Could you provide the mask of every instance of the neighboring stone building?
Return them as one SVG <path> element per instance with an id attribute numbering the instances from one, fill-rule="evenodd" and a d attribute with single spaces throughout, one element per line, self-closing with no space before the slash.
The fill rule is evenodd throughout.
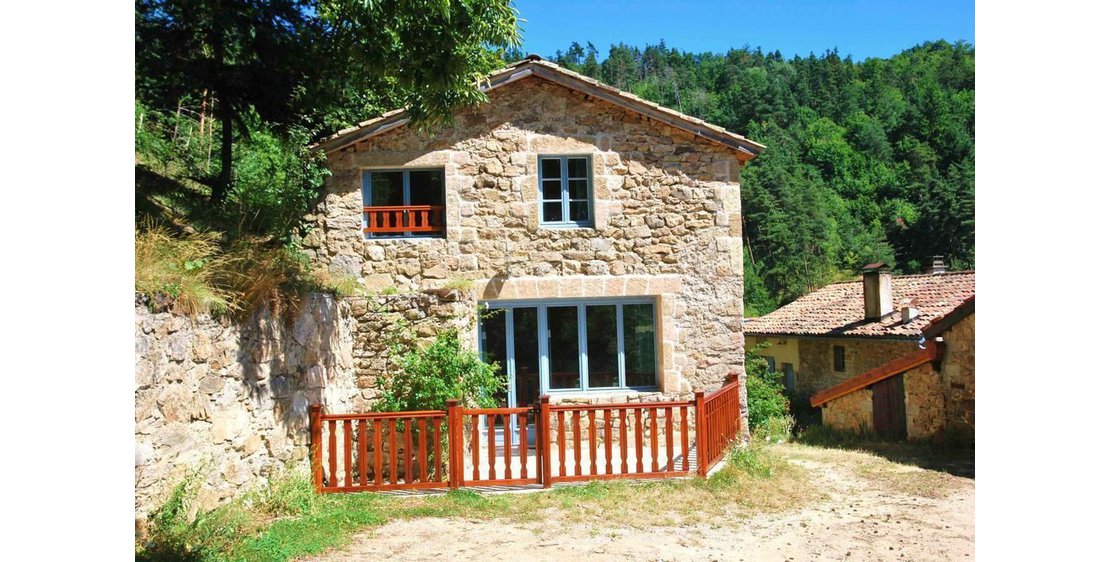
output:
<path id="1" fill-rule="evenodd" d="M 938 260 L 934 271 L 920 275 L 892 276 L 882 263 L 865 267 L 862 280 L 831 284 L 766 315 L 746 322 L 747 348 L 756 350 L 781 377 L 789 392 L 810 396 L 811 406 L 822 408 L 822 423 L 844 429 L 871 429 L 896 437 L 925 438 L 945 427 L 960 425 L 974 427 L 974 272 L 945 272 Z"/>
<path id="2" fill-rule="evenodd" d="M 303 247 L 334 275 L 356 277 L 370 290 L 392 289 L 405 293 L 464 287 L 452 309 L 472 315 L 484 306 L 499 312 L 476 321 L 464 334 L 469 343 L 503 366 L 510 381 L 508 403 L 525 405 L 548 393 L 554 401 L 650 401 L 718 387 L 730 372 L 743 373 L 743 281 L 739 169 L 765 147 L 704 122 L 661 107 L 534 57 L 492 74 L 485 88 L 490 102 L 458 112 L 453 125 L 427 134 L 409 126 L 405 112 L 393 112 L 320 142 L 332 173 Z M 377 361 L 355 361 L 359 384 L 366 398 L 372 397 L 371 381 L 381 372 Z M 415 299 L 413 317 L 428 315 L 423 301 Z M 374 348 L 375 329 L 358 346 Z"/>

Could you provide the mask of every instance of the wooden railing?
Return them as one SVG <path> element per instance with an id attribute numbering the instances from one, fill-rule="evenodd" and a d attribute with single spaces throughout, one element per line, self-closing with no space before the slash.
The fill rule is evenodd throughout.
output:
<path id="1" fill-rule="evenodd" d="M 317 492 L 345 492 L 374 490 L 445 488 L 449 486 L 449 467 L 446 461 L 447 411 L 424 411 L 352 414 L 324 414 L 320 405 L 312 405 L 310 413 L 313 479 Z"/>
<path id="2" fill-rule="evenodd" d="M 725 385 L 707 396 L 702 392 L 695 393 L 695 407 L 698 417 L 697 423 L 699 451 L 699 459 L 703 461 L 700 465 L 698 471 L 700 475 L 706 476 L 710 468 L 722 458 L 741 428 L 738 376 L 734 374 L 730 374 Z"/>
<path id="3" fill-rule="evenodd" d="M 548 430 L 541 435 L 546 441 L 540 444 L 550 462 L 544 466 L 546 483 L 622 478 L 656 478 L 686 475 L 693 469 L 690 454 L 693 402 L 687 401 L 594 405 L 568 405 L 552 406 L 542 400 L 540 418 L 548 423 Z"/>
<path id="4" fill-rule="evenodd" d="M 445 213 L 445 206 L 421 205 L 411 205 L 409 206 L 368 206 L 364 207 L 366 222 L 365 233 L 374 234 L 402 234 L 406 233 L 425 234 L 444 233 L 446 228 Z"/>
<path id="5" fill-rule="evenodd" d="M 721 460 L 741 430 L 738 376 L 732 374 L 722 388 L 710 394 L 697 392 L 693 401 L 682 401 L 581 405 L 552 405 L 548 396 L 543 396 L 536 408 L 505 408 L 471 409 L 461 407 L 456 400 L 448 401 L 446 410 L 356 414 L 325 414 L 318 403 L 310 408 L 311 458 L 314 484 L 318 492 L 332 492 L 537 484 L 549 487 L 554 483 L 625 478 L 663 478 L 696 474 L 705 477 L 712 466 Z M 530 416 L 534 419 L 535 452 L 530 455 L 528 428 Z"/>

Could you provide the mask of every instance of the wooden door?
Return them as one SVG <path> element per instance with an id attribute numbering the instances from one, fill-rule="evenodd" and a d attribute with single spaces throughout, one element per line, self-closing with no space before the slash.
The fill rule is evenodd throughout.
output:
<path id="1" fill-rule="evenodd" d="M 881 436 L 896 439 L 906 439 L 906 416 L 904 390 L 903 375 L 899 374 L 876 383 L 872 387 L 873 424 L 875 432 Z"/>

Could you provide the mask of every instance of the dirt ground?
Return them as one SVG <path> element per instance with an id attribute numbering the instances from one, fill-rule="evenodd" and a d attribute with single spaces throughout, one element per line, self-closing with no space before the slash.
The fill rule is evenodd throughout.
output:
<path id="1" fill-rule="evenodd" d="M 503 521 L 428 518 L 394 522 L 356 537 L 348 547 L 311 560 L 318 562 L 377 560 L 549 560 L 553 561 L 622 560 L 694 561 L 771 560 L 970 560 L 974 558 L 974 480 L 889 461 L 869 454 L 795 445 L 782 445 L 775 447 L 791 463 L 806 470 L 825 496 L 801 509 L 723 520 L 715 524 L 679 525 L 632 529 L 614 519 L 612 526 L 565 521 L 557 513 L 542 522 L 519 524 Z"/>

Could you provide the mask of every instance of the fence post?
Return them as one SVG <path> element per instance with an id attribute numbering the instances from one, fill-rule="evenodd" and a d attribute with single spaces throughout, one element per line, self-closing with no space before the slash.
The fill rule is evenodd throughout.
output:
<path id="1" fill-rule="evenodd" d="M 323 487 L 322 446 L 322 419 L 323 409 L 322 405 L 317 403 L 310 406 L 309 414 L 310 416 L 310 453 L 311 459 L 312 479 L 315 491 L 321 494 Z"/>
<path id="2" fill-rule="evenodd" d="M 462 475 L 464 471 L 463 466 L 463 428 L 461 411 L 458 399 L 451 399 L 446 402 L 448 422 L 448 443 L 449 447 L 448 462 L 448 480 L 450 488 L 455 489 L 461 487 Z"/>
<path id="3" fill-rule="evenodd" d="M 730 372 L 726 377 L 726 384 L 736 383 L 735 390 L 731 401 L 735 406 L 733 413 L 730 417 L 730 439 L 735 437 L 741 428 L 740 407 L 740 399 L 738 373 Z"/>
<path id="4" fill-rule="evenodd" d="M 705 407 L 704 391 L 697 391 L 695 394 L 695 440 L 698 453 L 698 475 L 705 477 L 708 470 L 707 464 L 709 459 L 707 450 L 708 444 L 706 423 L 707 423 Z"/>
<path id="5" fill-rule="evenodd" d="M 549 426 L 550 420 L 550 397 L 544 394 L 540 399 L 539 416 L 537 420 L 537 461 L 540 472 L 541 483 L 544 488 L 550 488 L 552 485 L 552 471 L 550 455 L 551 453 L 551 438 Z"/>

